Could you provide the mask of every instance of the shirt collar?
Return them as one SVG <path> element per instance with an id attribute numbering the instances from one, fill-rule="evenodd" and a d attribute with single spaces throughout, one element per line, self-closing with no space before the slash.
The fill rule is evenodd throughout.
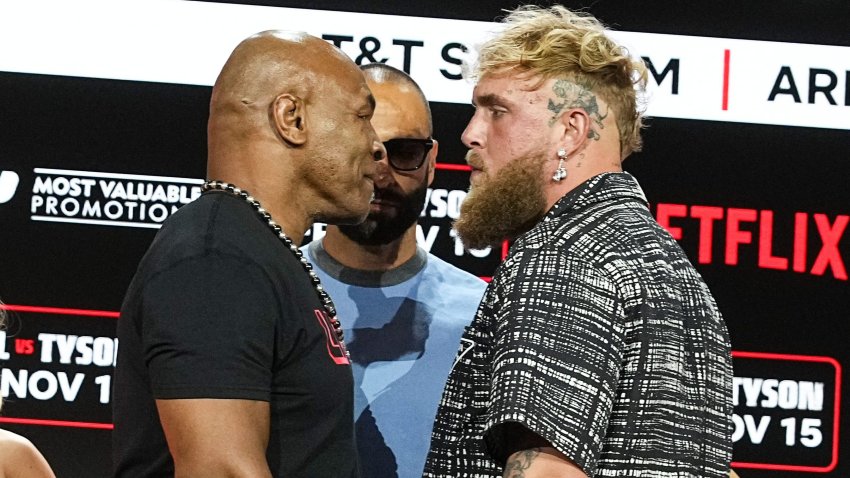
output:
<path id="1" fill-rule="evenodd" d="M 330 255 L 325 249 L 322 240 L 311 242 L 308 248 L 309 259 L 331 277 L 345 284 L 362 287 L 371 287 L 375 288 L 392 286 L 400 284 L 414 277 L 424 269 L 427 263 L 427 252 L 418 246 L 413 257 L 394 269 L 383 271 L 364 270 L 356 269 L 345 266 Z"/>
<path id="2" fill-rule="evenodd" d="M 631 198 L 639 201 L 648 207 L 648 202 L 643 191 L 634 177 L 626 172 L 607 172 L 592 177 L 566 194 L 554 204 L 542 221 L 549 221 L 555 218 L 586 208 L 595 203 L 616 199 Z"/>

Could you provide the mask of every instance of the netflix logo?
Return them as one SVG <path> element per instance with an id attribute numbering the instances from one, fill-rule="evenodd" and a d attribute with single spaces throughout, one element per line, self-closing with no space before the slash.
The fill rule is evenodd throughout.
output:
<path id="1" fill-rule="evenodd" d="M 739 265 L 741 252 L 747 249 L 755 250 L 757 259 L 754 265 L 760 268 L 811 274 L 817 276 L 829 276 L 842 281 L 848 281 L 846 265 L 841 245 L 850 218 L 847 214 L 830 215 L 822 213 L 798 212 L 786 215 L 780 215 L 769 209 L 762 210 L 743 208 L 658 203 L 656 207 L 656 220 L 677 240 L 681 240 L 692 234 L 697 235 L 697 263 L 702 264 L 722 263 L 732 266 Z"/>

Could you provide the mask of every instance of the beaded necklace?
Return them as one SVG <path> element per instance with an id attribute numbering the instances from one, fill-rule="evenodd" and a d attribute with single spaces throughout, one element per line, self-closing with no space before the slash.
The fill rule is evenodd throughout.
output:
<path id="1" fill-rule="evenodd" d="M 349 355 L 347 350 L 344 346 L 344 334 L 332 299 L 322 287 L 320 279 L 309 262 L 296 244 L 286 235 L 281 226 L 274 221 L 269 212 L 262 207 L 258 201 L 245 190 L 225 182 L 214 180 L 204 182 L 201 190 L 205 192 L 216 190 L 228 193 L 247 202 L 265 222 L 287 248 L 296 258 L 307 273 L 323 307 L 330 320 L 339 343 L 342 344 L 347 356 Z"/>

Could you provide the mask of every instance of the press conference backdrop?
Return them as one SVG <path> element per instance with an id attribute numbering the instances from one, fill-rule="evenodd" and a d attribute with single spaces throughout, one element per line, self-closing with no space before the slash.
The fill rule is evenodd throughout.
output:
<path id="1" fill-rule="evenodd" d="M 77 2 L 34 0 L 0 4 L 0 294 L 11 313 L 11 322 L 0 336 L 0 390 L 5 400 L 0 425 L 30 438 L 44 453 L 60 477 L 96 477 L 110 474 L 111 379 L 116 351 L 115 326 L 123 295 L 140 259 L 163 221 L 178 208 L 197 197 L 205 169 L 207 111 L 211 84 L 230 51 L 244 36 L 266 29 L 301 29 L 337 44 L 358 63 L 382 61 L 410 72 L 432 102 L 441 163 L 420 221 L 419 244 L 441 257 L 484 278 L 493 274 L 504 249 L 464 251 L 450 228 L 469 185 L 459 136 L 472 112 L 469 103 L 472 85 L 461 78 L 461 60 L 499 26 L 493 22 L 513 2 L 407 2 L 403 5 L 377 5 L 367 1 L 309 1 L 242 5 L 205 2 Z M 624 164 L 641 182 L 657 218 L 681 244 L 712 289 L 730 328 L 735 358 L 734 465 L 742 477 L 850 476 L 847 404 L 842 368 L 850 362 L 850 289 L 848 283 L 850 196 L 850 43 L 847 25 L 850 9 L 845 1 L 676 2 L 672 1 L 564 3 L 573 8 L 584 7 L 617 28 L 612 34 L 650 67 L 648 113 L 652 118 L 645 133 L 645 149 Z M 321 236 L 324 228 L 315 225 L 309 237 Z"/>

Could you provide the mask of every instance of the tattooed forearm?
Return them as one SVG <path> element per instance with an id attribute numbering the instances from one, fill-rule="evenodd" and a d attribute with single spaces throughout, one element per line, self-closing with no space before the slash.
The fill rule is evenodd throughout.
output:
<path id="1" fill-rule="evenodd" d="M 523 450 L 515 453 L 510 456 L 506 464 L 505 469 L 504 478 L 525 478 L 526 476 L 525 472 L 529 469 L 533 461 L 540 453 L 540 448 L 530 448 L 532 449 Z"/>
<path id="2" fill-rule="evenodd" d="M 548 108 L 553 114 L 549 122 L 550 126 L 556 122 L 560 114 L 564 108 L 583 108 L 600 129 L 604 128 L 603 121 L 608 115 L 608 111 L 602 114 L 595 94 L 587 87 L 562 79 L 556 81 L 553 87 L 553 91 L 560 101 L 557 104 L 553 99 L 549 99 Z M 600 135 L 594 128 L 590 128 L 588 134 L 588 138 L 594 140 L 599 140 Z"/>

